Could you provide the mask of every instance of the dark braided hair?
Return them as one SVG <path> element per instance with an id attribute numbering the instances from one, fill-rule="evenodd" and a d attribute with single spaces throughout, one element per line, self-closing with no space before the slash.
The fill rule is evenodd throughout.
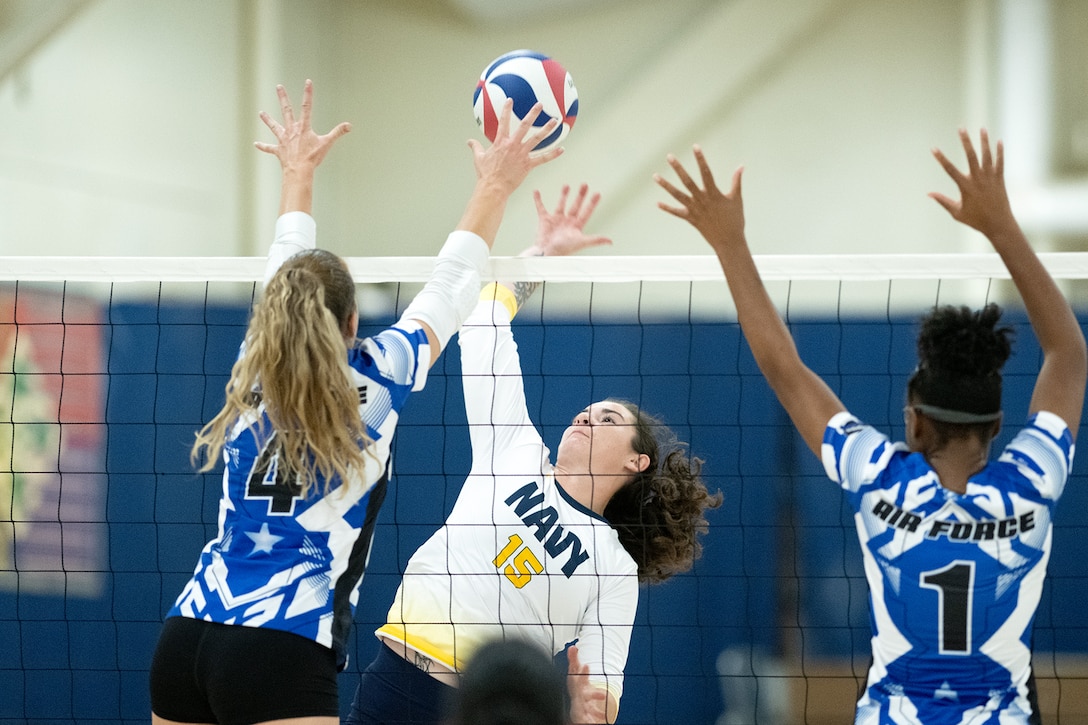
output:
<path id="1" fill-rule="evenodd" d="M 614 494 L 604 511 L 604 516 L 617 532 L 621 543 L 638 565 L 639 582 L 660 583 L 678 573 L 689 570 L 702 551 L 698 537 L 709 530 L 704 511 L 721 505 L 722 493 L 710 494 L 700 476 L 702 460 L 687 455 L 685 446 L 668 427 L 630 402 L 619 400 L 610 400 L 627 408 L 636 419 L 636 430 L 633 442 L 634 451 L 649 456 L 649 465 L 628 484 Z"/>
<path id="2" fill-rule="evenodd" d="M 917 344 L 919 363 L 907 386 L 908 402 L 975 416 L 994 416 L 1001 411 L 1002 369 L 1011 353 L 1013 330 L 1008 326 L 997 326 L 1003 311 L 996 303 L 990 303 L 979 310 L 949 305 L 936 307 L 923 318 Z M 992 421 L 977 423 L 962 423 L 943 421 L 938 417 L 934 420 L 943 438 L 959 437 L 968 432 L 985 434 L 992 429 Z"/>

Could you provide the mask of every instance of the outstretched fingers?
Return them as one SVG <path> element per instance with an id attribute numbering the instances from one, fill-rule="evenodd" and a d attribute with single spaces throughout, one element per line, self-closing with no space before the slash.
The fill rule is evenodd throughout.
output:
<path id="1" fill-rule="evenodd" d="M 701 146 L 695 144 L 693 151 L 696 162 L 699 169 L 703 184 L 703 188 L 708 192 L 717 190 L 713 174 L 703 152 Z M 739 177 L 735 172 L 734 177 L 734 186 L 739 188 Z"/>
<path id="2" fill-rule="evenodd" d="M 687 190 L 693 194 L 699 192 L 699 187 L 678 159 L 672 153 L 667 156 L 667 162 L 677 175 L 677 177 Z"/>
<path id="3" fill-rule="evenodd" d="M 548 213 L 543 201 L 542 196 L 539 190 L 534 189 L 532 193 L 535 207 L 537 211 L 538 217 L 546 216 Z M 564 194 L 569 187 L 563 186 Z"/>
<path id="4" fill-rule="evenodd" d="M 561 122 L 556 118 L 552 117 L 542 127 L 534 127 L 533 131 L 527 134 L 523 141 L 529 148 L 533 149 L 552 134 Z M 565 150 L 560 146 L 553 146 L 543 151 L 532 152 L 530 156 L 531 165 L 535 167 L 552 160 L 561 155 Z"/>
<path id="5" fill-rule="evenodd" d="M 303 130 L 311 129 L 311 123 L 313 100 L 313 85 L 312 80 L 307 79 L 304 84 L 303 98 L 301 106 L 302 114 L 300 121 Z M 326 137 L 332 135 L 326 133 Z"/>
<path id="6" fill-rule="evenodd" d="M 960 204 L 951 198 L 938 192 L 932 192 L 927 195 L 935 201 L 949 213 L 953 218 L 957 218 L 960 208 Z"/>
<path id="7" fill-rule="evenodd" d="M 658 201 L 658 208 L 693 225 L 718 252 L 731 245 L 744 243 L 744 215 L 741 191 L 742 166 L 737 167 L 732 176 L 728 193 L 724 193 L 718 187 L 702 149 L 697 144 L 693 149 L 702 187 L 673 155 L 668 155 L 667 162 L 676 174 L 682 187 L 669 182 L 656 173 L 653 178 L 680 206 Z"/>
<path id="8" fill-rule="evenodd" d="M 981 163 L 982 169 L 987 170 L 992 170 L 993 166 L 993 160 L 990 147 L 988 132 L 984 127 L 980 131 Z"/>
<path id="9" fill-rule="evenodd" d="M 585 202 L 588 191 L 588 184 L 582 184 L 575 204 L 570 213 L 575 216 L 583 227 L 592 215 L 600 202 L 601 194 L 597 191 L 589 197 L 588 202 Z"/>
<path id="10" fill-rule="evenodd" d="M 958 131 L 967 161 L 968 175 L 975 176 L 978 174 L 980 167 L 978 157 L 973 143 L 967 130 L 961 127 Z"/>
<path id="11" fill-rule="evenodd" d="M 275 136 L 277 144 L 256 141 L 254 145 L 259 151 L 277 156 L 282 163 L 296 163 L 303 161 L 316 167 L 323 159 L 336 141 L 351 130 L 351 124 L 346 122 L 339 123 L 327 133 L 320 135 L 313 131 L 311 124 L 313 100 L 313 83 L 308 78 L 304 85 L 300 117 L 296 118 L 290 99 L 283 85 L 277 85 L 276 90 L 281 110 L 282 122 L 276 121 L 265 111 L 259 112 L 259 117 Z"/>
<path id="12" fill-rule="evenodd" d="M 322 143 L 329 146 L 342 136 L 351 131 L 352 125 L 348 122 L 341 122 L 329 132 L 321 136 Z"/>
<path id="13" fill-rule="evenodd" d="M 691 199 L 659 174 L 654 174 L 653 179 L 658 185 L 681 204 L 681 206 L 675 206 L 659 201 L 657 205 L 659 209 L 682 219 L 689 219 L 689 206 Z"/>
<path id="14" fill-rule="evenodd" d="M 277 96 L 280 104 L 284 127 L 290 127 L 295 122 L 293 109 L 287 92 L 284 86 L 281 84 L 276 87 Z"/>
<path id="15" fill-rule="evenodd" d="M 511 119 L 513 115 L 513 98 L 508 98 L 504 101 L 499 113 L 499 117 L 493 144 L 497 144 L 512 134 L 511 123 Z"/>
<path id="16" fill-rule="evenodd" d="M 656 183 L 679 203 L 680 207 L 661 202 L 657 204 L 660 209 L 682 219 L 688 219 L 690 215 L 690 210 L 693 200 L 691 196 L 683 192 L 672 183 L 660 175 L 655 173 L 652 178 Z M 675 170 L 682 181 L 686 177 L 690 183 L 690 177 L 673 154 L 669 154 L 666 158 L 667 163 Z"/>
<path id="17" fill-rule="evenodd" d="M 554 213 L 558 215 L 566 213 L 566 207 L 568 196 L 569 196 L 570 186 L 566 184 L 564 184 L 561 189 L 559 199 L 556 205 Z M 584 190 L 583 195 L 584 197 Z"/>
<path id="18" fill-rule="evenodd" d="M 283 129 L 282 125 L 274 119 L 266 111 L 259 111 L 259 119 L 271 130 L 274 135 L 278 138 L 282 135 Z"/>
<path id="19" fill-rule="evenodd" d="M 954 165 L 940 149 L 935 148 L 931 150 L 934 157 L 958 187 L 962 189 L 967 181 L 967 177 Z"/>

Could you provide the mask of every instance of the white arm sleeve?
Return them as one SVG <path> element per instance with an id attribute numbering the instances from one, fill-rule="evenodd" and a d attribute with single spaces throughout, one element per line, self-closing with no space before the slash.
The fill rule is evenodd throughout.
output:
<path id="1" fill-rule="evenodd" d="M 301 251 L 316 248 L 316 222 L 309 214 L 299 211 L 291 211 L 277 218 L 275 230 L 275 238 L 269 250 L 266 267 L 264 281 L 266 285 L 286 259 Z"/>
<path id="2" fill-rule="evenodd" d="M 475 306 L 480 293 L 481 279 L 489 258 L 489 246 L 478 235 L 465 231 L 455 231 L 450 234 L 437 257 L 434 269 L 426 285 L 415 297 L 402 315 L 402 319 L 412 319 L 428 325 L 435 335 L 441 347 L 445 348 L 446 344 Z"/>
<path id="3" fill-rule="evenodd" d="M 637 569 L 622 575 L 617 573 L 599 575 L 601 582 L 597 598 L 590 601 L 578 637 L 578 650 L 581 663 L 589 667 L 589 681 L 609 691 L 618 703 L 622 697 L 625 671 L 639 595 Z"/>
<path id="4" fill-rule="evenodd" d="M 479 301 L 475 310 L 465 321 L 459 333 L 462 367 L 462 379 L 471 446 L 473 471 L 482 474 L 499 474 L 540 475 L 548 466 L 549 453 L 528 413 L 518 349 L 511 330 L 509 312 L 501 302 L 485 299 Z M 509 455 L 514 449 L 526 449 L 525 454 Z M 507 470 L 510 465 L 518 470 Z"/>

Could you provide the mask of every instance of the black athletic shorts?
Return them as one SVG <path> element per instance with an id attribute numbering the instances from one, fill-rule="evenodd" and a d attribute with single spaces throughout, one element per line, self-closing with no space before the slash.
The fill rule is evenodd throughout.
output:
<path id="1" fill-rule="evenodd" d="M 339 717 L 339 705 L 336 660 L 332 650 L 300 635 L 273 629 L 220 624 L 182 617 L 170 617 L 165 622 L 151 663 L 150 688 L 152 712 L 164 719 L 185 722 L 216 722 L 222 725 L 247 725 L 254 722 L 299 717 L 326 716 Z"/>

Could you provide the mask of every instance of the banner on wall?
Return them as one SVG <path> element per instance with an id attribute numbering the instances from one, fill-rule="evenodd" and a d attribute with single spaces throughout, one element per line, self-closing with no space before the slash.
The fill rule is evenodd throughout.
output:
<path id="1" fill-rule="evenodd" d="M 105 373 L 102 351 L 102 312 L 99 304 L 86 298 L 19 286 L 0 289 L 0 591 L 34 594 L 95 597 L 101 592 L 106 568 L 105 477 L 103 462 Z"/>

